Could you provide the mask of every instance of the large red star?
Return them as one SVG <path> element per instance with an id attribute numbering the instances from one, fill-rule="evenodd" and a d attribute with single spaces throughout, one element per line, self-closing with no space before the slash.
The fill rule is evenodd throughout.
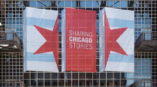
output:
<path id="1" fill-rule="evenodd" d="M 111 29 L 109 23 L 107 16 L 105 15 L 104 19 L 105 17 L 105 23 L 104 21 L 105 25 L 105 66 L 107 64 L 110 53 L 112 51 L 119 53 L 123 55 L 127 55 L 127 54 L 119 44 L 117 41 L 117 40 L 126 29 L 127 31 L 127 27 L 123 28 Z"/>
<path id="2" fill-rule="evenodd" d="M 58 18 L 55 23 L 53 31 L 47 29 L 34 25 L 34 26 L 41 34 L 46 40 L 46 42 L 42 45 L 41 46 L 34 54 L 38 54 L 43 53 L 50 52 L 54 53 L 55 58 L 57 65 L 58 63 Z"/>

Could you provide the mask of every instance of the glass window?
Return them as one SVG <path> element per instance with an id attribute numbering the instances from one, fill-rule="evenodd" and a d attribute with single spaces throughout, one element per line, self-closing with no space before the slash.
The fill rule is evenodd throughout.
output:
<path id="1" fill-rule="evenodd" d="M 135 8 L 139 8 L 140 6 L 140 4 L 138 0 L 135 0 L 134 5 Z"/>
<path id="2" fill-rule="evenodd" d="M 152 62 L 150 58 L 146 59 L 147 58 L 139 59 L 137 58 L 135 62 L 136 67 L 135 68 L 135 77 L 138 78 L 143 78 L 147 79 L 145 78 L 150 79 L 151 77 L 152 69 L 151 65 L 152 67 L 151 63 L 152 65 Z"/>
<path id="3" fill-rule="evenodd" d="M 134 3 L 136 2 L 132 1 L 128 1 L 128 7 L 134 7 Z"/>
<path id="4" fill-rule="evenodd" d="M 152 74 L 152 66 L 151 68 L 152 64 L 152 60 L 149 58 L 138 58 L 136 59 L 135 60 L 135 73 L 125 73 L 125 76 L 127 80 L 128 78 L 127 82 L 127 86 L 128 86 L 134 83 L 136 81 L 134 80 L 128 80 L 131 79 L 136 79 L 134 78 L 139 79 L 151 79 L 152 75 L 151 72 Z M 142 87 L 144 86 L 139 86 Z M 152 86 L 147 86 L 150 87 Z"/>
<path id="5" fill-rule="evenodd" d="M 57 4 L 58 7 L 76 7 L 76 1 L 58 1 Z"/>
<path id="6" fill-rule="evenodd" d="M 100 1 L 81 1 L 80 3 L 80 7 L 88 8 L 92 8 L 95 7 L 93 8 L 100 7 Z"/>
<path id="7" fill-rule="evenodd" d="M 51 6 L 51 2 L 49 1 L 30 1 L 29 4 L 31 7 L 50 7 Z"/>
<path id="8" fill-rule="evenodd" d="M 23 0 L 19 0 L 17 3 L 17 5 L 19 8 L 23 8 L 24 7 Z"/>
<path id="9" fill-rule="evenodd" d="M 128 7 L 128 1 L 122 0 L 120 1 L 116 0 L 114 1 L 108 0 L 106 3 L 107 6 L 110 7 L 119 7 L 124 8 Z"/>
<path id="10" fill-rule="evenodd" d="M 135 22 L 136 20 L 135 24 L 136 24 L 135 28 L 136 28 L 135 32 L 138 32 L 140 31 L 137 31 L 137 29 L 141 29 L 142 30 L 139 32 L 143 32 L 145 33 L 145 39 L 147 40 L 151 40 L 151 32 L 152 26 L 151 28 L 152 19 L 150 18 L 150 14 L 145 12 L 146 13 L 136 13 L 135 16 Z M 138 33 L 138 35 L 135 33 L 136 36 L 139 36 L 141 33 Z"/>

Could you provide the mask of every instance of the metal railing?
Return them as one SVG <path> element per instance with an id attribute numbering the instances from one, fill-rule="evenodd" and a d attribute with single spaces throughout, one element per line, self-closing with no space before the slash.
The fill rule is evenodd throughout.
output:
<path id="1" fill-rule="evenodd" d="M 22 81 L 3 81 L 5 82 L 0 82 L 1 86 L 8 87 L 24 87 L 24 82 Z"/>

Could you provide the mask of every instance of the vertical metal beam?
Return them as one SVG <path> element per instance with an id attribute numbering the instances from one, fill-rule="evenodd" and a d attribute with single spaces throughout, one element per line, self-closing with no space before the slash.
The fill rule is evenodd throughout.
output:
<path id="1" fill-rule="evenodd" d="M 79 9 L 80 5 L 80 1 L 76 1 L 76 7 L 78 7 Z"/>

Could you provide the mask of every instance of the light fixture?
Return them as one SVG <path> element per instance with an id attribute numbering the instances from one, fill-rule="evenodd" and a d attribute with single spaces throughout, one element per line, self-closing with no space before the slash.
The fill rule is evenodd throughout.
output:
<path id="1" fill-rule="evenodd" d="M 14 44 L 13 48 L 17 49 L 17 46 L 15 45 Z"/>
<path id="2" fill-rule="evenodd" d="M 0 44 L 1 47 L 8 47 L 10 45 L 8 44 Z"/>
<path id="3" fill-rule="evenodd" d="M 0 26 L 2 26 L 2 23 L 0 21 Z"/>

